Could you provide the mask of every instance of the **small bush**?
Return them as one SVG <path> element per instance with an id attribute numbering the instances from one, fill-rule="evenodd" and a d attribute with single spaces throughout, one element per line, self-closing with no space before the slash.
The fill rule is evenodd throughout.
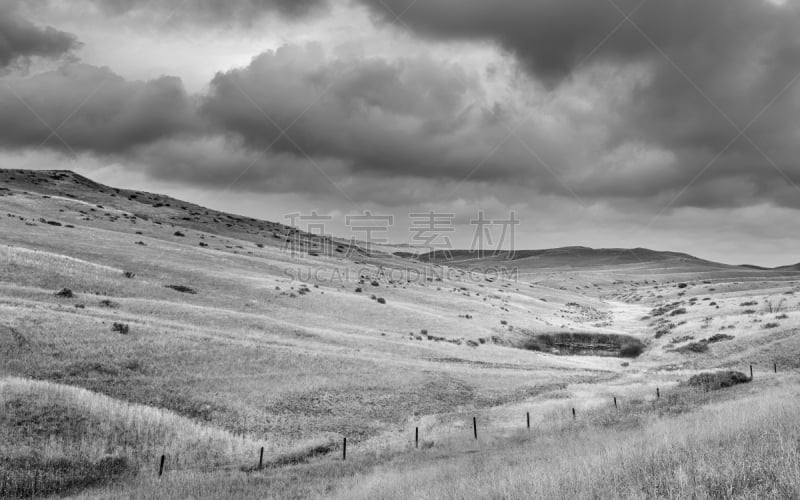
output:
<path id="1" fill-rule="evenodd" d="M 687 313 L 687 310 L 684 308 L 674 309 L 670 314 L 670 316 L 675 316 L 685 314 Z"/>
<path id="2" fill-rule="evenodd" d="M 386 300 L 383 298 L 381 297 L 376 299 L 379 304 L 386 304 Z"/>
<path id="3" fill-rule="evenodd" d="M 693 376 L 688 380 L 687 385 L 694 387 L 699 387 L 708 390 L 716 390 L 733 386 L 739 384 L 751 381 L 744 373 L 733 371 L 724 371 L 722 372 L 705 372 Z"/>
<path id="4" fill-rule="evenodd" d="M 734 336 L 723 334 L 716 334 L 705 341 L 708 343 L 713 343 L 730 340 L 735 338 Z"/>
<path id="5" fill-rule="evenodd" d="M 645 347 L 643 343 L 637 340 L 633 340 L 626 343 L 621 346 L 619 354 L 621 357 L 632 358 L 637 357 L 643 353 Z"/>
<path id="6" fill-rule="evenodd" d="M 361 287 L 359 287 L 355 289 L 355 293 L 362 293 L 363 291 Z"/>
<path id="7" fill-rule="evenodd" d="M 115 332 L 125 335 L 129 334 L 129 325 L 123 323 L 119 323 L 115 322 L 112 326 L 112 331 Z"/>
<path id="8" fill-rule="evenodd" d="M 67 288 L 64 288 L 58 292 L 55 293 L 55 296 L 61 298 L 74 298 L 75 294 L 71 290 Z"/>
<path id="9" fill-rule="evenodd" d="M 176 231 L 174 234 L 174 236 L 179 237 L 186 237 L 184 236 L 186 235 L 179 231 Z"/>
<path id="10" fill-rule="evenodd" d="M 166 288 L 169 288 L 182 293 L 193 294 L 197 294 L 197 291 L 187 286 L 181 285 L 165 285 Z"/>
<path id="11" fill-rule="evenodd" d="M 740 304 L 741 307 L 754 306 L 758 304 L 757 301 L 747 301 Z"/>
<path id="12" fill-rule="evenodd" d="M 133 279 L 135 277 L 135 273 L 129 271 L 125 271 L 127 272 L 124 272 L 124 276 L 129 279 Z"/>
<path id="13" fill-rule="evenodd" d="M 677 352 L 684 353 L 701 353 L 708 352 L 709 348 L 707 343 L 699 342 L 694 342 L 682 347 L 677 349 Z"/>
<path id="14" fill-rule="evenodd" d="M 779 327 L 781 325 L 778 323 L 771 322 L 766 324 L 762 327 L 765 329 L 771 329 Z"/>

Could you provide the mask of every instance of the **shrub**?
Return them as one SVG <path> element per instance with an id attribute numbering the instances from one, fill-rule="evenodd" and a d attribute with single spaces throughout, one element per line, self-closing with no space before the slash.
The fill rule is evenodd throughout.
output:
<path id="1" fill-rule="evenodd" d="M 723 334 L 716 334 L 705 341 L 708 343 L 714 343 L 733 339 L 735 338 L 734 336 Z"/>
<path id="2" fill-rule="evenodd" d="M 675 316 L 685 314 L 687 313 L 687 310 L 684 308 L 674 309 L 670 314 L 670 316 Z"/>
<path id="3" fill-rule="evenodd" d="M 700 387 L 706 390 L 716 390 L 733 386 L 739 384 L 751 381 L 744 373 L 733 371 L 724 371 L 722 372 L 705 372 L 693 376 L 688 380 L 687 385 L 694 387 Z"/>
<path id="4" fill-rule="evenodd" d="M 61 298 L 74 298 L 75 296 L 71 289 L 65 288 L 64 288 L 58 292 L 55 293 L 55 296 Z"/>
<path id="5" fill-rule="evenodd" d="M 747 301 L 740 304 L 741 307 L 752 306 L 754 306 L 758 304 L 757 301 Z"/>
<path id="6" fill-rule="evenodd" d="M 187 286 L 181 285 L 165 285 L 166 288 L 169 288 L 182 293 L 193 294 L 197 294 L 196 290 L 193 289 Z"/>
<path id="7" fill-rule="evenodd" d="M 779 323 L 777 323 L 771 322 L 766 324 L 762 327 L 765 329 L 771 329 L 776 328 L 780 326 Z"/>
<path id="8" fill-rule="evenodd" d="M 115 332 L 126 335 L 129 333 L 129 325 L 123 323 L 119 323 L 115 322 L 112 326 L 112 331 Z"/>
<path id="9" fill-rule="evenodd" d="M 355 289 L 355 293 L 362 293 L 363 291 L 361 287 L 359 287 Z"/>
<path id="10" fill-rule="evenodd" d="M 385 299 L 381 297 L 382 298 L 377 298 L 377 302 L 380 304 L 386 304 L 386 300 Z"/>
<path id="11" fill-rule="evenodd" d="M 677 352 L 684 353 L 701 353 L 708 352 L 709 348 L 707 343 L 699 342 L 693 342 L 677 349 Z"/>
<path id="12" fill-rule="evenodd" d="M 632 340 L 627 342 L 621 346 L 619 353 L 620 357 L 633 358 L 637 357 L 643 353 L 645 347 L 643 343 L 637 340 Z"/>
<path id="13" fill-rule="evenodd" d="M 125 270 L 124 275 L 126 278 L 131 279 L 135 277 L 135 273 L 128 271 L 126 271 Z"/>
<path id="14" fill-rule="evenodd" d="M 186 235 L 179 231 L 176 231 L 174 234 L 174 236 L 179 237 L 186 237 L 184 236 Z"/>

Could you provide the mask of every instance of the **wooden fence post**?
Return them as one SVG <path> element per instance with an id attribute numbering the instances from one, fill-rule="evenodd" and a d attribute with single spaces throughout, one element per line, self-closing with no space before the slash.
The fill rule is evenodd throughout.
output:
<path id="1" fill-rule="evenodd" d="M 530 429 L 530 412 L 526 412 L 527 428 L 528 429 Z"/>
<path id="2" fill-rule="evenodd" d="M 159 473 L 159 478 L 162 476 L 164 468 L 165 462 L 165 455 L 162 454 L 160 458 Z"/>
<path id="3" fill-rule="evenodd" d="M 660 399 L 660 389 L 657 387 L 656 391 L 657 395 L 657 399 Z"/>
<path id="4" fill-rule="evenodd" d="M 576 411 L 574 407 L 572 409 L 572 413 L 573 419 L 576 419 Z"/>
<path id="5" fill-rule="evenodd" d="M 777 363 L 774 363 L 774 372 L 777 373 Z"/>
<path id="6" fill-rule="evenodd" d="M 263 457 L 264 453 L 264 449 L 263 445 L 260 449 L 259 463 L 258 468 L 261 469 L 262 469 L 263 465 Z"/>
<path id="7" fill-rule="evenodd" d="M 419 442 L 419 429 L 417 426 L 415 429 L 415 447 L 418 448 Z"/>
<path id="8" fill-rule="evenodd" d="M 346 437 L 344 437 L 343 440 L 343 454 L 342 452 L 343 461 L 347 460 L 346 459 L 347 441 Z"/>
<path id="9" fill-rule="evenodd" d="M 750 379 L 753 380 L 753 366 L 751 363 L 750 368 Z"/>
<path id="10" fill-rule="evenodd" d="M 473 424 L 474 438 L 476 439 L 478 438 L 477 429 L 476 417 L 473 417 Z"/>
<path id="11" fill-rule="evenodd" d="M 614 403 L 614 407 L 616 408 L 618 407 L 617 403 L 617 399 L 615 395 L 613 399 Z"/>

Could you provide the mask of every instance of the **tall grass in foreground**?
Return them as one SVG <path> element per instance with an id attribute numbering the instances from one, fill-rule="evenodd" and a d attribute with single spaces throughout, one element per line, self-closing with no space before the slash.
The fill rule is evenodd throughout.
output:
<path id="1" fill-rule="evenodd" d="M 613 408 L 597 409 L 595 414 L 573 423 L 564 418 L 532 430 L 509 434 L 487 432 L 476 443 L 469 434 L 436 438 L 434 447 L 423 450 L 410 449 L 381 456 L 353 450 L 346 463 L 332 456 L 302 464 L 248 474 L 242 472 L 176 473 L 159 480 L 150 474 L 127 484 L 111 485 L 86 492 L 81 498 L 238 498 L 323 498 L 370 499 L 411 498 L 434 499 L 499 498 L 510 499 L 663 498 L 800 498 L 800 403 L 796 389 L 776 388 L 757 394 L 719 402 L 719 398 L 742 394 L 686 392 L 680 405 L 668 401 L 654 407 L 648 403 L 618 409 L 620 416 L 612 416 Z"/>
<path id="2" fill-rule="evenodd" d="M 211 470 L 227 467 L 237 468 L 256 465 L 260 448 L 265 447 L 265 461 L 275 461 L 303 453 L 309 448 L 325 446 L 325 443 L 298 443 L 294 450 L 278 450 L 266 442 L 232 434 L 224 430 L 203 425 L 161 409 L 124 402 L 83 389 L 46 382 L 15 378 L 0 379 L 0 479 L 5 495 L 27 496 L 31 494 L 62 493 L 125 477 L 129 479 L 141 473 L 154 474 L 161 454 L 168 456 L 167 470 L 184 469 Z"/>
<path id="3" fill-rule="evenodd" d="M 585 498 L 799 498 L 800 494 L 800 404 L 796 391 L 777 389 L 766 394 L 713 404 L 696 411 L 669 418 L 652 418 L 641 426 L 582 425 L 571 432 L 564 427 L 505 448 L 441 459 L 433 463 L 424 461 L 401 470 L 380 469 L 368 476 L 355 478 L 342 486 L 340 498 L 547 498 L 562 499 Z"/>

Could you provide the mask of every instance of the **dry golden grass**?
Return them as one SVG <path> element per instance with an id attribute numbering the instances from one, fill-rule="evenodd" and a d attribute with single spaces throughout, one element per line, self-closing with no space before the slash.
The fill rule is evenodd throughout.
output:
<path id="1" fill-rule="evenodd" d="M 345 463 L 335 457 L 325 457 L 303 464 L 249 473 L 238 471 L 174 472 L 159 479 L 152 473 L 140 476 L 136 481 L 94 488 L 78 498 L 315 498 L 380 499 L 403 498 L 457 499 L 466 498 L 551 498 L 555 499 L 598 498 L 796 498 L 800 492 L 800 427 L 797 379 L 776 387 L 760 386 L 755 390 L 728 390 L 715 393 L 676 391 L 674 400 L 652 408 L 649 404 L 630 409 L 600 408 L 584 415 L 576 423 L 560 414 L 558 420 L 538 425 L 533 431 L 490 432 L 475 442 L 469 433 L 437 437 L 432 447 L 391 451 L 379 454 L 353 449 Z"/>
<path id="2" fill-rule="evenodd" d="M 339 498 L 510 498 L 545 498 L 564 499 L 587 498 L 797 498 L 800 493 L 800 406 L 796 386 L 714 404 L 676 417 L 651 417 L 640 426 L 590 425 L 535 433 L 533 438 L 523 437 L 501 449 L 492 449 L 433 460 L 420 459 L 418 464 L 400 468 L 382 467 L 370 474 L 347 481 L 339 489 Z"/>

